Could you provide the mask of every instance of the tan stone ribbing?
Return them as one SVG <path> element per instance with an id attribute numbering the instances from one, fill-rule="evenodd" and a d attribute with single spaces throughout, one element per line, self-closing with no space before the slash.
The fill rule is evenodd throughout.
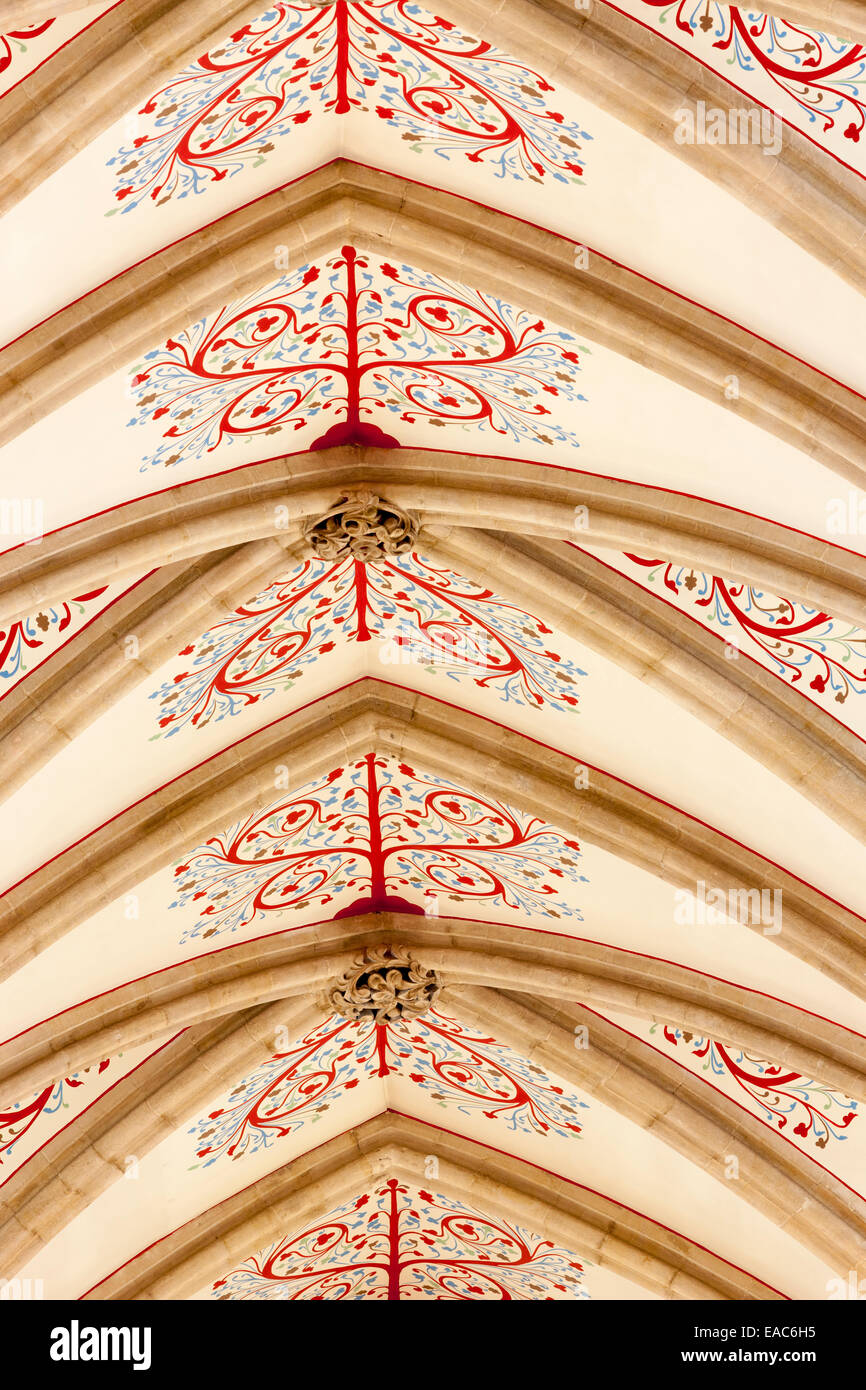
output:
<path id="1" fill-rule="evenodd" d="M 432 1151 L 439 1161 L 438 1190 L 489 1214 L 514 1222 L 596 1264 L 606 1267 L 661 1297 L 763 1299 L 779 1297 L 769 1287 L 686 1238 L 607 1198 L 513 1157 L 416 1120 L 388 1111 L 303 1155 L 172 1232 L 94 1288 L 87 1299 L 186 1299 L 255 1251 L 299 1230 L 352 1196 L 368 1190 L 372 1183 L 394 1177 L 416 1186 L 426 1186 L 424 1159 Z"/>
<path id="2" fill-rule="evenodd" d="M 235 20 L 250 13 L 247 0 L 222 0 L 218 8 L 209 0 L 125 0 L 72 39 L 1 99 L 0 108 L 0 214 L 5 212 L 126 113 L 134 110 L 160 86 L 159 73 L 176 73 L 231 31 Z M 16 27 L 5 12 L 27 14 L 39 10 L 42 18 L 81 8 L 79 0 L 58 0 L 46 6 L 39 0 L 11 0 L 3 6 L 3 29 Z M 111 205 L 112 188 L 105 188 L 106 209 Z M 45 37 L 49 54 L 53 38 L 50 30 Z"/>
<path id="3" fill-rule="evenodd" d="M 4 31 L 42 22 L 48 18 L 67 14 L 71 11 L 84 11 L 95 9 L 101 4 L 105 4 L 107 0 L 3 0 L 0 22 Z"/>
<path id="4" fill-rule="evenodd" d="M 866 1207 L 844 1185 L 701 1080 L 592 1011 L 486 988 L 451 986 L 438 1007 L 577 1086 L 663 1140 L 713 1176 L 720 1177 L 732 1152 L 740 1161 L 738 1191 L 766 1217 L 834 1267 L 859 1269 L 865 1262 Z M 55 1136 L 0 1188 L 0 1265 L 10 1277 L 125 1171 L 129 1156 L 141 1161 L 159 1142 L 188 1123 L 191 1116 L 273 1054 L 278 1028 L 299 1039 L 322 1018 L 321 1009 L 301 996 L 221 1017 L 215 1023 L 193 1026 L 105 1093 L 74 1124 Z M 588 1026 L 591 1046 L 577 1050 L 573 1032 L 579 1023 Z"/>
<path id="5" fill-rule="evenodd" d="M 866 839 L 866 751 L 862 739 L 752 660 L 729 661 L 718 638 L 680 611 L 573 546 L 459 528 L 426 527 L 423 545 L 425 556 L 445 562 L 610 659 L 675 700 L 786 781 L 853 834 Z M 211 623 L 222 619 L 295 561 L 304 549 L 300 543 L 281 548 L 277 538 L 241 548 L 231 560 L 215 556 L 207 579 L 193 583 L 197 565 L 175 602 L 143 601 L 150 585 L 169 584 L 164 571 L 115 604 L 0 701 L 0 757 L 4 770 L 0 799 L 5 799 L 56 752 L 72 733 L 83 729 L 139 680 Z M 138 636 L 142 650 L 137 660 L 125 659 L 123 639 L 131 633 Z M 209 597 L 195 607 L 200 586 Z"/>
<path id="6" fill-rule="evenodd" d="M 861 0 L 762 0 L 762 11 L 782 18 L 789 23 L 798 23 L 804 27 L 836 37 L 845 38 L 866 44 L 866 4 Z"/>
<path id="7" fill-rule="evenodd" d="M 866 248 L 864 244 L 864 181 L 792 126 L 784 126 L 780 153 L 769 157 L 759 145 L 677 144 L 673 138 L 680 109 L 694 110 L 697 100 L 725 110 L 747 108 L 750 99 L 694 57 L 652 29 L 643 25 L 601 2 L 579 12 L 571 0 L 451 0 L 449 18 L 461 27 L 501 47 L 542 74 L 558 88 L 566 87 L 585 97 L 721 187 L 861 291 L 866 283 Z M 587 178 L 592 176 L 592 150 L 589 146 Z"/>
<path id="8" fill-rule="evenodd" d="M 247 544 L 231 552 L 215 552 L 190 565 L 160 570 L 94 620 L 89 627 L 16 686 L 0 703 L 0 761 L 3 767 L 0 801 L 4 800 L 120 698 L 211 625 L 226 618 L 239 603 L 249 599 L 294 563 L 293 546 L 280 544 L 280 536 Z M 130 637 L 138 639 L 137 655 L 127 656 L 125 644 Z"/>
<path id="9" fill-rule="evenodd" d="M 767 995 L 652 956 L 576 938 L 469 919 L 384 913 L 348 918 L 232 945 L 117 987 L 34 1026 L 0 1046 L 0 1088 L 5 1095 L 23 1096 L 113 1053 L 260 1004 L 318 992 L 351 965 L 360 949 L 389 941 L 401 943 L 442 973 L 447 986 L 472 985 L 524 993 L 538 1000 L 582 1001 L 589 1006 L 682 1027 L 769 1058 L 778 1056 L 803 1075 L 815 1076 L 847 1095 L 866 1101 L 866 1063 L 862 1037 L 839 1025 Z"/>
<path id="10" fill-rule="evenodd" d="M 584 271 L 574 269 L 574 242 L 448 193 L 338 160 L 295 183 L 262 198 L 145 261 L 46 321 L 0 353 L 0 444 L 42 417 L 49 401 L 52 411 L 114 370 L 131 365 L 139 353 L 244 294 L 273 281 L 274 245 L 287 246 L 290 265 L 334 253 L 346 242 L 493 293 L 511 303 L 543 315 L 546 321 L 611 349 L 765 429 L 861 486 L 866 480 L 866 401 L 811 367 L 713 313 L 595 254 Z M 733 372 L 739 379 L 739 398 L 725 400 L 725 381 Z"/>
<path id="11" fill-rule="evenodd" d="M 729 191 L 857 287 L 864 285 L 862 181 L 792 127 L 785 127 L 781 153 L 769 159 L 755 146 L 676 145 L 672 138 L 678 109 L 697 100 L 726 108 L 744 101 L 725 80 L 658 35 L 599 3 L 587 14 L 576 13 L 569 0 L 546 0 L 529 4 L 522 0 L 454 0 L 448 15 L 470 33 L 482 34 L 563 87 L 572 88 Z M 168 0 L 129 0 L 121 9 L 135 12 L 124 27 L 107 15 L 74 43 L 72 53 L 59 52 L 3 100 L 11 115 L 6 143 L 21 130 L 21 138 L 10 150 L 0 187 L 12 184 L 6 205 L 37 185 L 74 153 L 231 30 L 234 16 L 247 16 L 247 8 L 230 5 L 215 26 L 209 11 L 196 24 L 199 8 L 190 0 L 170 8 L 180 13 L 176 30 L 159 21 Z M 333 123 L 333 149 L 339 148 L 339 126 Z M 72 132 L 74 143 L 56 138 L 59 131 Z M 20 8 L 31 0 L 13 0 Z"/>
<path id="12" fill-rule="evenodd" d="M 457 766 L 471 789 L 525 809 L 684 890 L 694 892 L 698 880 L 736 890 L 781 890 L 785 921 L 777 943 L 863 999 L 866 995 L 866 924 L 856 914 L 708 826 L 601 771 L 592 771 L 587 788 L 574 789 L 575 756 L 543 747 L 521 734 L 415 692 L 366 678 L 252 734 L 139 801 L 35 871 L 0 898 L 0 966 L 4 978 L 96 912 L 206 838 L 274 799 L 273 768 L 278 763 L 289 766 L 293 786 L 301 786 L 349 758 L 359 758 L 371 751 L 404 759 L 449 777 Z"/>
<path id="13" fill-rule="evenodd" d="M 705 1081 L 591 1010 L 483 988 L 452 987 L 444 993 L 439 1007 L 516 1050 L 518 1054 L 564 1078 L 665 1142 L 717 1179 L 724 1181 L 729 1158 L 736 1155 L 739 1165 L 736 1190 L 772 1223 L 835 1268 L 866 1272 L 866 1204 L 832 1174 Z M 580 1025 L 587 1029 L 588 1046 L 577 1047 L 575 1033 Z"/>
<path id="14" fill-rule="evenodd" d="M 432 527 L 430 554 L 439 555 L 453 568 L 483 582 L 518 607 L 526 608 L 554 629 L 574 637 L 672 698 L 773 772 L 857 837 L 866 841 L 866 746 L 860 738 L 771 672 L 744 656 L 742 660 L 727 659 L 722 641 L 683 612 L 573 546 L 533 538 L 507 537 L 456 527 L 440 534 Z"/>
<path id="15" fill-rule="evenodd" d="M 465 526 L 549 539 L 574 540 L 618 549 L 652 551 L 675 561 L 789 596 L 859 626 L 866 626 L 866 558 L 778 525 L 664 489 L 489 456 L 420 449 L 378 450 L 347 447 L 280 457 L 174 488 L 115 509 L 108 533 L 104 517 L 91 518 L 46 536 L 41 545 L 24 555 L 19 549 L 0 556 L 0 624 L 25 615 L 63 595 L 264 537 L 298 539 L 308 519 L 329 510 L 346 487 L 368 489 L 420 514 L 427 525 Z M 575 506 L 587 509 L 587 528 L 576 529 Z"/>
<path id="16" fill-rule="evenodd" d="M 188 1029 L 96 1101 L 71 1126 L 57 1134 L 0 1188 L 0 1266 L 8 1275 L 17 1270 L 125 1172 L 128 1157 L 139 1160 L 186 1122 L 210 1097 L 233 1087 L 243 1075 L 268 1059 L 275 1052 L 275 1032 L 284 1027 L 291 1038 L 302 1037 L 322 1016 L 320 1008 L 301 997 L 249 1008 Z"/>

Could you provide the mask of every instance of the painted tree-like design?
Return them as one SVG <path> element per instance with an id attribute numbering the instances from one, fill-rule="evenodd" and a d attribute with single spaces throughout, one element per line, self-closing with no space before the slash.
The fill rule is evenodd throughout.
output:
<path id="1" fill-rule="evenodd" d="M 711 38 L 713 48 L 727 55 L 728 61 L 746 73 L 760 70 L 803 111 L 807 124 L 819 125 L 824 133 L 847 120 L 842 137 L 857 144 L 866 123 L 866 46 L 800 27 L 779 17 L 707 0 L 642 0 L 645 5 L 662 13 L 662 22 L 674 11 L 676 30 L 693 39 L 699 32 Z"/>
<path id="2" fill-rule="evenodd" d="M 72 622 L 75 615 L 73 604 L 79 613 L 83 612 L 86 604 L 105 593 L 107 585 L 74 598 L 70 603 L 64 603 L 42 610 L 38 614 L 12 623 L 0 631 L 0 698 L 3 693 L 3 682 L 16 679 L 27 672 L 29 654 L 43 647 L 49 633 L 58 636 L 66 631 Z"/>
<path id="3" fill-rule="evenodd" d="M 771 595 L 750 585 L 726 582 L 723 578 L 672 563 L 626 553 L 625 558 L 644 570 L 644 582 L 651 584 L 661 579 L 663 587 L 685 607 L 695 607 L 703 622 L 716 628 L 731 641 L 763 659 L 777 675 L 797 686 L 810 673 L 809 689 L 817 697 L 843 704 L 850 695 L 866 692 L 866 631 L 835 619 L 825 613 L 783 597 Z"/>
<path id="4" fill-rule="evenodd" d="M 53 18 L 27 25 L 15 30 L 8 30 L 0 34 L 0 76 L 12 66 L 15 57 L 21 53 L 26 52 L 29 41 L 39 37 L 45 33 L 55 22 Z"/>
<path id="5" fill-rule="evenodd" d="M 582 146 L 593 137 L 550 105 L 554 91 L 549 81 L 485 43 L 463 35 L 448 21 L 428 14 L 410 0 L 339 0 L 325 7 L 277 3 L 253 23 L 245 24 L 150 98 L 138 112 L 140 133 L 107 162 L 116 175 L 114 211 L 128 212 L 146 199 L 159 206 L 173 198 L 197 194 L 248 167 L 259 167 L 282 139 L 310 120 L 315 111 L 341 116 L 355 109 L 370 110 L 416 152 L 428 147 L 444 159 L 460 154 L 475 164 L 490 163 L 498 177 L 542 181 L 549 175 L 562 182 L 579 183 L 584 172 Z"/>
<path id="6" fill-rule="evenodd" d="M 406 1077 L 440 1105 L 503 1120 L 512 1131 L 543 1135 L 552 1132 L 565 1137 L 580 1135 L 579 1111 L 588 1105 L 552 1082 L 541 1069 L 490 1037 L 469 1030 L 433 1009 L 420 1020 L 379 1025 L 366 1021 L 353 1021 L 334 1014 L 288 1050 L 275 1055 L 238 1084 L 220 1106 L 199 1119 L 189 1132 L 195 1137 L 197 1162 L 191 1167 L 208 1166 L 224 1157 L 234 1160 L 268 1147 L 272 1142 L 320 1119 L 346 1092 L 357 1087 L 364 1077 Z"/>
<path id="7" fill-rule="evenodd" d="M 0 1168 L 8 1160 L 17 1144 L 43 1118 L 56 1113 L 68 1105 L 68 1091 L 83 1086 L 89 1077 L 101 1075 L 109 1066 L 110 1059 L 105 1059 L 96 1066 L 85 1069 L 46 1087 L 27 1101 L 14 1104 L 8 1109 L 0 1111 Z"/>
<path id="8" fill-rule="evenodd" d="M 392 1178 L 371 1194 L 364 1194 L 336 1209 L 321 1221 L 255 1255 L 214 1283 L 212 1297 L 221 1299 L 278 1300 L 543 1300 L 589 1298 L 582 1284 L 585 1266 L 570 1253 L 508 1222 L 493 1219 L 458 1202 L 422 1189 L 416 1192 Z"/>
<path id="9" fill-rule="evenodd" d="M 409 889 L 436 911 L 440 901 L 505 908 L 557 918 L 581 915 L 561 894 L 566 882 L 586 882 L 580 871 L 580 847 L 545 822 L 440 778 L 417 773 L 412 767 L 369 753 L 346 769 L 338 768 L 291 797 L 253 815 L 224 835 L 214 836 L 175 869 L 177 896 L 170 906 L 201 905 L 199 922 L 184 932 L 181 942 L 237 930 L 278 910 L 334 904 L 341 895 L 350 900 L 335 916 L 381 911 L 423 913 L 423 906 L 402 896 Z"/>
<path id="10" fill-rule="evenodd" d="M 181 651 L 184 667 L 151 694 L 160 709 L 159 726 L 166 736 L 231 716 L 279 691 L 289 689 L 314 662 L 341 643 L 384 641 L 389 645 L 379 654 L 393 664 L 409 660 L 455 679 L 470 678 L 480 687 L 493 689 L 505 702 L 566 709 L 577 707 L 578 678 L 586 673 L 546 644 L 553 634 L 539 619 L 476 583 L 413 554 L 364 564 L 350 558 L 331 563 L 312 556 Z"/>
<path id="11" fill-rule="evenodd" d="M 378 261 L 346 246 L 323 266 L 309 265 L 196 325 L 147 353 L 131 372 L 131 388 L 139 407 L 129 426 L 159 424 L 164 441 L 142 464 L 142 470 L 198 458 L 225 443 L 322 423 L 314 448 L 350 443 L 395 447 L 398 442 L 371 418 L 394 416 L 402 424 L 427 423 L 487 429 L 497 436 L 578 445 L 575 437 L 552 419 L 554 402 L 583 400 L 574 387 L 579 361 L 577 340 L 538 319 L 479 292 L 432 275 Z"/>
<path id="12" fill-rule="evenodd" d="M 830 1139 L 845 1140 L 847 1128 L 859 1114 L 856 1101 L 827 1086 L 784 1067 L 758 1058 L 739 1048 L 731 1048 L 715 1040 L 663 1025 L 663 1038 L 675 1048 L 682 1044 L 692 1057 L 700 1062 L 702 1070 L 720 1078 L 729 1078 L 763 1119 L 796 1140 L 813 1143 L 819 1149 L 824 1148 Z M 649 1033 L 658 1035 L 659 1024 L 653 1024 Z"/>

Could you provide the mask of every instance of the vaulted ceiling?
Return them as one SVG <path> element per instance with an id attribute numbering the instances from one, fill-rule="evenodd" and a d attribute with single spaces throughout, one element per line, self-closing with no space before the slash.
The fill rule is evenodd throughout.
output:
<path id="1" fill-rule="evenodd" d="M 62 1299 L 805 1299 L 835 1297 L 866 1274 L 866 456 L 864 448 L 866 4 L 804 0 L 762 14 L 704 0 L 444 0 L 441 14 L 408 0 L 251 4 L 246 0 L 7 0 L 0 49 L 0 1271 Z"/>

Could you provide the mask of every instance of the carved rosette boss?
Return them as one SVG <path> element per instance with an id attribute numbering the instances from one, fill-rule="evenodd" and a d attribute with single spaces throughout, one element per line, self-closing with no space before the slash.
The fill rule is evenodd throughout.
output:
<path id="1" fill-rule="evenodd" d="M 305 536 L 313 551 L 324 560 L 333 561 L 349 557 L 364 563 L 374 562 L 384 557 L 407 553 L 415 547 L 419 526 L 418 519 L 400 507 L 368 492 L 346 495 L 322 518 L 307 528 Z"/>
<path id="2" fill-rule="evenodd" d="M 382 1024 L 418 1018 L 432 1007 L 442 988 L 441 982 L 435 971 L 426 969 L 403 948 L 391 944 L 365 948 L 363 955 L 329 990 L 326 997 L 327 1005 L 342 1016 L 354 1020 L 367 1020 Z"/>

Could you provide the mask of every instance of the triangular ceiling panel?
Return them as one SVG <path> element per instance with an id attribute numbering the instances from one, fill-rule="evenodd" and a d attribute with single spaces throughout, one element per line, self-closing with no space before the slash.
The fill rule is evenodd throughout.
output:
<path id="1" fill-rule="evenodd" d="M 0 400 L 0 1272 L 57 1300 L 246 1301 L 811 1301 L 866 1275 L 866 887 L 866 491 L 863 448 L 863 34 L 852 5 L 796 5 L 788 16 L 709 5 L 449 0 L 441 15 L 406 0 L 335 0 L 313 4 L 132 0 L 74 5 L 16 0 L 0 28 Z"/>

